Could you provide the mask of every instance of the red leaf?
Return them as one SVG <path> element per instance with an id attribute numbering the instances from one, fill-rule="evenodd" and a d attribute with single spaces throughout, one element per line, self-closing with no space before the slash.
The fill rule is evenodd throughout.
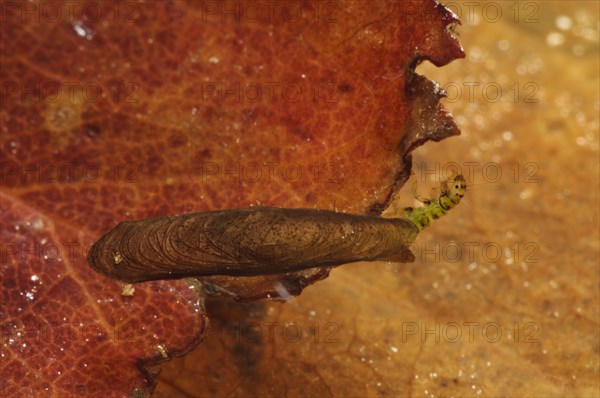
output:
<path id="1" fill-rule="evenodd" d="M 446 9 L 430 0 L 409 2 L 322 2 L 266 3 L 167 2 L 2 3 L 1 52 L 2 256 L 2 391 L 10 396 L 69 395 L 126 396 L 147 394 L 153 387 L 150 366 L 191 349 L 201 338 L 206 326 L 202 297 L 184 281 L 155 282 L 136 285 L 133 296 L 121 295 L 122 285 L 94 273 L 86 264 L 85 255 L 90 243 L 119 221 L 187 212 L 249 206 L 257 203 L 285 207 L 318 207 L 378 215 L 409 174 L 410 150 L 426 141 L 458 133 L 455 124 L 437 103 L 442 94 L 428 81 L 411 71 L 424 58 L 440 66 L 464 54 L 445 26 L 458 21 Z M 295 295 L 307 284 L 327 276 L 327 268 L 291 275 L 217 281 L 249 299 L 268 295 L 276 279 Z"/>

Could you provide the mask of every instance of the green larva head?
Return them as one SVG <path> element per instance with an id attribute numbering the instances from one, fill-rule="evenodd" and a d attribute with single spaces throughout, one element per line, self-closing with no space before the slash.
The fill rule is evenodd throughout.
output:
<path id="1" fill-rule="evenodd" d="M 440 204 L 445 210 L 449 210 L 460 202 L 466 191 L 466 181 L 462 175 L 457 175 L 454 179 L 445 181 L 445 185 L 444 189 L 441 194 L 439 200 Z"/>

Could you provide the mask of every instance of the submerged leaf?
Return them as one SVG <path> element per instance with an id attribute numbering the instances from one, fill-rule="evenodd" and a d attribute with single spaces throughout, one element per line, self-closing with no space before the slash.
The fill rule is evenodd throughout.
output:
<path id="1" fill-rule="evenodd" d="M 0 54 L 2 89 L 0 104 L 2 174 L 1 209 L 2 264 L 2 391 L 11 396 L 61 395 L 145 396 L 153 389 L 152 366 L 197 345 L 206 327 L 202 295 L 185 281 L 151 282 L 135 285 L 133 290 L 91 271 L 85 262 L 88 246 L 120 221 L 254 205 L 335 209 L 345 212 L 379 214 L 410 173 L 410 151 L 425 141 L 459 133 L 438 102 L 441 95 L 434 85 L 412 71 L 425 58 L 440 66 L 464 54 L 445 26 L 458 22 L 444 7 L 430 0 L 399 2 L 235 2 L 50 2 L 4 3 L 1 30 Z M 327 276 L 327 268 L 276 276 L 212 280 L 215 289 L 224 288 L 240 298 L 256 298 L 284 292 L 299 294 L 304 286 Z"/>

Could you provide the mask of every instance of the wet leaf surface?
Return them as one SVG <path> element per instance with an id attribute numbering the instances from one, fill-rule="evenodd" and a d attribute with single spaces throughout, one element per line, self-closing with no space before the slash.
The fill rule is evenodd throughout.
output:
<path id="1" fill-rule="evenodd" d="M 586 1 L 569 3 L 543 1 L 522 3 L 494 2 L 464 2 L 451 4 L 464 21 L 460 37 L 468 58 L 439 69 L 423 63 L 417 71 L 439 82 L 449 92 L 447 107 L 451 109 L 462 132 L 461 136 L 418 148 L 414 153 L 415 174 L 398 195 L 399 207 L 415 202 L 409 184 L 416 180 L 420 195 L 428 195 L 430 187 L 459 167 L 470 185 L 461 204 L 420 234 L 414 247 L 417 262 L 399 265 L 353 264 L 333 270 L 329 278 L 306 289 L 302 295 L 286 303 L 254 303 L 244 307 L 226 302 L 207 302 L 212 322 L 206 345 L 164 366 L 155 395 L 174 397 L 234 396 L 485 396 L 489 397 L 572 396 L 599 397 L 599 349 L 599 188 L 598 42 L 595 35 L 585 36 L 581 32 L 597 32 L 598 4 Z M 490 12 L 500 6 L 500 19 Z"/>
<path id="2" fill-rule="evenodd" d="M 283 207 L 313 207 L 379 215 L 408 176 L 409 151 L 429 139 L 436 140 L 459 132 L 449 116 L 437 103 L 441 95 L 434 84 L 410 71 L 420 60 L 428 59 L 440 66 L 462 55 L 462 50 L 445 26 L 457 21 L 433 1 L 328 3 L 314 2 L 285 3 L 289 8 L 260 3 L 167 2 L 138 2 L 24 3 L 3 2 L 0 50 L 2 90 L 0 115 L 2 170 L 1 215 L 2 271 L 2 392 L 9 396 L 145 396 L 153 389 L 155 364 L 187 351 L 196 345 L 208 327 L 203 299 L 188 280 L 137 284 L 133 293 L 120 284 L 92 272 L 85 262 L 86 249 L 106 230 L 123 220 L 259 204 Z M 207 387 L 206 392 L 224 393 L 238 376 L 271 371 L 279 362 L 248 359 L 274 355 L 273 347 L 235 346 L 232 352 L 206 347 L 217 363 L 239 358 L 227 373 L 212 373 L 226 385 Z M 329 269 L 316 269 L 293 275 L 216 281 L 247 299 L 265 297 L 277 282 L 290 294 L 299 294 L 306 285 L 327 276 Z M 328 355 L 336 355 L 336 349 L 320 352 L 319 362 L 285 367 L 287 390 L 302 393 L 303 385 Z M 349 383 L 340 391 L 331 384 L 340 375 L 335 360 L 313 392 L 317 395 L 327 391 L 343 394 L 353 389 Z M 219 321 L 234 322 L 247 307 L 227 304 L 211 308 Z M 282 391 L 264 385 L 251 393 Z M 229 15 L 221 6 L 234 7 Z M 347 342 L 347 349 L 360 349 Z"/>

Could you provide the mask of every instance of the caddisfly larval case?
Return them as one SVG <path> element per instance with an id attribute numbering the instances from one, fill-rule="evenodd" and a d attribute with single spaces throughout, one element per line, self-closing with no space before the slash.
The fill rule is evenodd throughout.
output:
<path id="1" fill-rule="evenodd" d="M 122 222 L 102 236 L 92 247 L 88 254 L 88 263 L 97 271 L 110 277 L 128 282 L 139 282 L 149 280 L 220 275 L 237 276 L 250 276 L 291 272 L 315 267 L 334 266 L 357 261 L 385 261 L 408 262 L 414 261 L 414 257 L 408 248 L 418 233 L 418 228 L 410 220 L 399 218 L 386 218 L 340 213 L 332 211 L 308 209 L 288 209 L 268 207 L 250 208 L 203 212 L 169 217 Z"/>

